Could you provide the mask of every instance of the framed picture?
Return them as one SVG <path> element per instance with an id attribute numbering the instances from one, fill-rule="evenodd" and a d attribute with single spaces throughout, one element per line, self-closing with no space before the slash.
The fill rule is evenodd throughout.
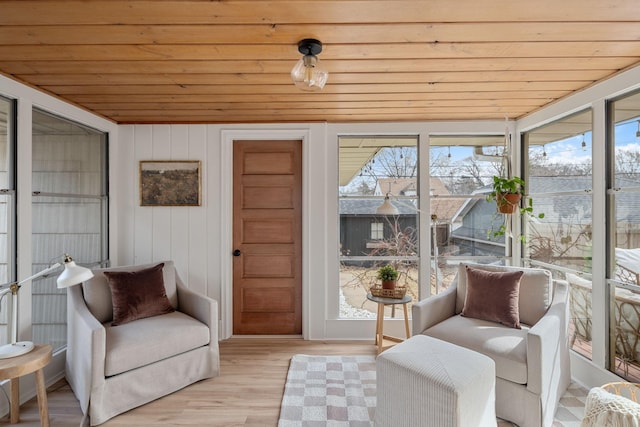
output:
<path id="1" fill-rule="evenodd" d="M 196 160 L 174 161 L 156 160 L 152 161 L 140 161 L 140 206 L 199 206 L 201 202 L 201 162 Z"/>

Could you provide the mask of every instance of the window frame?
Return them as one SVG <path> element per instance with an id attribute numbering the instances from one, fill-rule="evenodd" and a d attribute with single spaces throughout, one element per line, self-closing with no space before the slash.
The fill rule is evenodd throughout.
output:
<path id="1" fill-rule="evenodd" d="M 85 260 L 82 253 L 71 253 L 76 262 L 90 268 L 108 266 L 109 242 L 109 208 L 108 181 L 109 177 L 108 160 L 108 132 L 95 129 L 83 123 L 75 121 L 34 106 L 32 116 L 32 129 L 36 122 L 37 114 L 73 127 L 75 131 L 82 128 L 91 134 L 93 138 L 99 138 L 99 152 L 100 158 L 99 169 L 100 175 L 96 193 L 85 194 L 80 192 L 42 191 L 35 189 L 33 177 L 35 173 L 40 173 L 32 166 L 35 158 L 36 145 L 32 142 L 31 174 L 32 178 L 31 199 L 32 221 L 35 217 L 34 208 L 42 199 L 52 200 L 53 205 L 63 206 L 66 201 L 77 201 L 76 207 L 80 207 L 87 201 L 93 200 L 98 206 L 99 215 L 98 224 L 100 238 L 99 247 L 94 248 L 98 254 L 98 259 Z M 58 296 L 67 292 L 57 290 L 55 284 L 49 283 L 37 283 L 44 280 L 53 281 L 52 277 L 42 277 L 34 280 L 31 286 L 31 305 L 35 304 L 34 297 Z M 48 261 L 49 265 L 62 259 L 62 252 L 54 254 L 48 254 L 56 257 L 49 260 L 39 259 L 33 251 L 37 250 L 36 245 L 32 243 L 32 267 L 33 271 L 39 271 L 43 269 L 43 262 Z M 40 325 L 32 313 L 31 326 L 33 336 L 41 332 L 35 329 Z M 41 324 L 43 329 L 50 328 L 61 325 L 62 323 L 52 323 L 48 321 Z M 55 350 L 64 348 L 66 344 L 66 332 L 64 339 L 54 341 L 62 343 L 57 347 L 51 342 Z M 31 242 L 37 234 L 32 226 L 31 237 Z M 53 233 L 59 236 L 65 235 L 52 229 L 49 233 Z M 69 251 L 68 247 L 58 247 L 58 251 Z M 45 292 L 39 292 L 37 288 L 44 288 Z M 66 326 L 66 314 L 63 322 Z M 39 338 L 38 342 L 45 341 Z M 56 335 L 48 338 L 53 339 Z M 55 308 L 55 303 L 51 303 Z"/>

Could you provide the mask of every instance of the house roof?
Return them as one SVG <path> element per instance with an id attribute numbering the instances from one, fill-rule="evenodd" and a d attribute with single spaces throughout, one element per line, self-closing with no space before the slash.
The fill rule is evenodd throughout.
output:
<path id="1" fill-rule="evenodd" d="M 415 178 L 381 178 L 377 180 L 375 192 L 379 195 L 384 195 L 388 193 L 395 196 L 414 194 L 418 193 L 417 183 Z"/>
<path id="2" fill-rule="evenodd" d="M 416 182 L 415 178 L 382 178 L 377 181 L 376 191 L 380 193 L 380 189 L 389 189 L 388 193 L 396 197 L 391 199 L 391 203 L 398 208 L 401 215 L 411 215 L 416 214 L 417 209 L 413 200 L 399 198 L 396 196 L 403 196 L 409 193 L 417 192 Z M 340 201 L 340 214 L 347 215 L 374 215 L 383 200 L 379 197 L 377 198 L 342 198 Z M 465 199 L 450 199 L 446 198 L 440 199 L 435 198 L 431 200 L 431 212 L 436 213 L 440 222 L 447 222 L 451 220 L 454 215 L 465 201 Z M 432 194 L 443 195 L 448 195 L 449 192 L 443 182 L 438 177 L 432 177 L 430 180 Z"/>
<path id="3" fill-rule="evenodd" d="M 515 2 L 511 0 L 397 0 L 278 0 L 274 1 L 126 0 L 3 0 L 0 16 L 0 72 L 119 123 L 207 123 L 360 122 L 458 120 L 518 118 L 640 62 L 640 26 L 637 0 L 543 0 Z M 324 44 L 318 60 L 329 72 L 328 84 L 319 92 L 304 92 L 293 86 L 289 72 L 301 56 L 296 45 L 304 38 L 316 38 Z"/>
<path id="4" fill-rule="evenodd" d="M 577 224 L 592 223 L 592 204 L 590 191 L 592 183 L 592 178 L 588 176 L 567 176 L 559 177 L 555 176 L 543 177 L 538 176 L 529 178 L 528 182 L 533 200 L 534 214 L 544 213 L 544 222 L 553 224 L 570 223 Z M 616 222 L 640 223 L 640 193 L 636 192 L 617 193 L 616 200 Z M 483 199 L 468 199 L 467 202 L 457 214 L 458 216 L 471 215 L 480 218 L 488 217 L 488 210 L 495 211 L 494 204 L 488 203 Z M 468 237 L 481 238 L 482 233 L 478 234 L 474 229 L 486 230 L 487 224 L 479 225 L 478 218 L 474 223 L 473 230 L 462 227 L 456 230 L 454 234 Z M 620 187 L 637 186 L 637 181 L 618 176 L 615 184 Z M 544 194 L 558 192 L 560 188 L 562 193 L 571 192 L 578 192 L 584 190 L 584 194 L 564 194 L 552 197 L 545 197 Z M 490 191 L 490 186 L 477 191 L 481 193 Z M 454 221 L 460 219 L 454 217 Z"/>
<path id="5" fill-rule="evenodd" d="M 379 197 L 377 198 L 341 198 L 339 202 L 339 211 L 340 215 L 364 215 L 369 216 L 376 215 L 376 210 L 382 203 L 383 199 Z M 412 202 L 406 199 L 401 202 L 394 200 L 390 201 L 398 210 L 401 215 L 417 215 L 417 210 L 411 206 L 413 206 Z"/>

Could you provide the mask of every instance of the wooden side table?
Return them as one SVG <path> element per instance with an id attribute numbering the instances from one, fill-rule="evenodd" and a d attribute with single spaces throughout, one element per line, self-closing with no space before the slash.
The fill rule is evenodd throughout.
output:
<path id="1" fill-rule="evenodd" d="M 366 298 L 378 304 L 377 313 L 375 343 L 378 347 L 378 353 L 382 353 L 383 343 L 384 339 L 395 342 L 402 342 L 404 339 L 396 337 L 385 335 L 383 331 L 384 327 L 384 308 L 387 304 L 392 306 L 392 317 L 395 317 L 395 304 L 402 304 L 404 313 L 405 333 L 407 340 L 410 336 L 410 333 L 408 315 L 407 304 L 412 301 L 411 296 L 405 295 L 402 299 L 398 298 L 389 298 L 373 296 L 371 293 L 368 293 Z"/>
<path id="2" fill-rule="evenodd" d="M 19 411 L 20 403 L 19 380 L 20 377 L 30 373 L 35 372 L 37 398 L 41 423 L 42 427 L 50 427 L 46 390 L 43 369 L 50 361 L 52 357 L 52 347 L 49 345 L 36 345 L 32 351 L 23 355 L 11 358 L 4 359 L 0 359 L 0 380 L 10 379 L 10 421 L 13 425 L 19 422 Z"/>

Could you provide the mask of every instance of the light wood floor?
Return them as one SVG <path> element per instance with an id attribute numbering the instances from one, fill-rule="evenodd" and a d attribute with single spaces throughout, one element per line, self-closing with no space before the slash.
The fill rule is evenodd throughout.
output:
<path id="1" fill-rule="evenodd" d="M 182 390 L 116 417 L 101 425 L 105 427 L 128 426 L 250 426 L 261 427 L 276 426 L 290 358 L 296 353 L 327 355 L 376 354 L 376 348 L 372 341 L 343 342 L 307 341 L 299 339 L 235 338 L 220 342 L 221 376 L 200 382 Z M 79 405 L 68 385 L 63 381 L 48 389 L 48 396 L 51 425 L 55 427 L 78 427 L 82 418 Z M 40 425 L 36 399 L 34 399 L 21 406 L 21 427 L 35 427 Z M 0 425 L 8 425 L 8 417 L 0 419 Z"/>

